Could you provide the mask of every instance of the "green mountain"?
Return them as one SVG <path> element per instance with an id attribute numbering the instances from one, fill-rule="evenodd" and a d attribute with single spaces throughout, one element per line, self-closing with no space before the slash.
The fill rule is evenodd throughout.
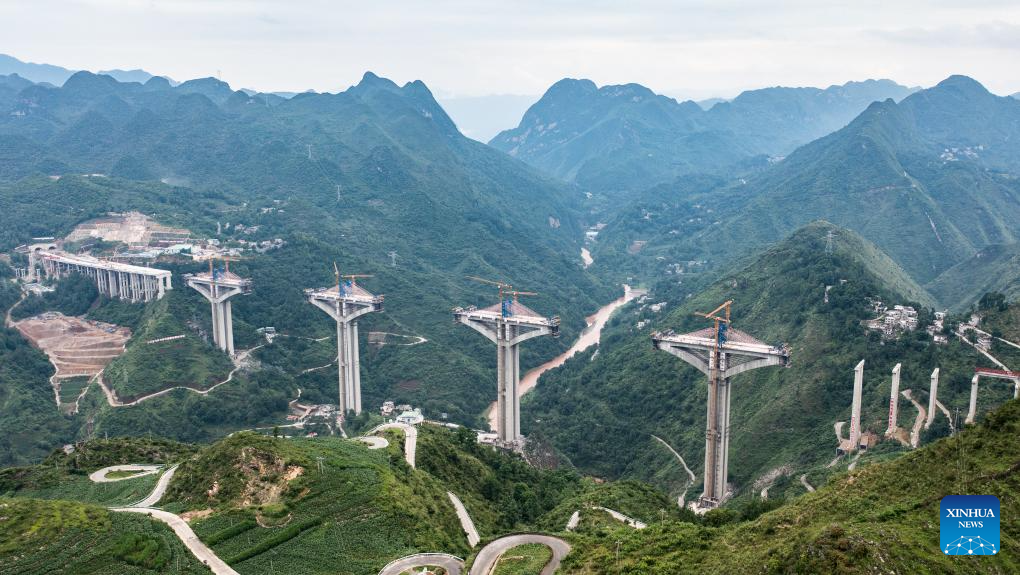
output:
<path id="1" fill-rule="evenodd" d="M 863 467 L 835 479 L 832 483 L 748 523 L 709 527 L 680 522 L 658 524 L 641 531 L 610 525 L 578 537 L 563 569 L 566 573 L 607 574 L 679 573 L 683 572 L 741 574 L 826 573 L 845 575 L 871 573 L 1006 573 L 1020 570 L 1020 529 L 1018 500 L 1014 495 L 1020 487 L 1015 461 L 1020 457 L 1020 402 L 1012 401 L 990 414 L 985 424 L 893 460 Z M 939 551 L 940 498 L 955 494 L 984 494 L 997 496 L 1001 504 L 1001 553 L 978 558 L 949 557 Z"/>
<path id="2" fill-rule="evenodd" d="M 119 83 L 109 77 L 77 72 L 60 88 L 31 85 L 20 93 L 14 108 L 25 115 L 0 115 L 0 249 L 9 249 L 39 235 L 63 235 L 78 223 L 113 211 L 140 210 L 161 222 L 189 228 L 199 237 L 215 237 L 224 242 L 284 240 L 284 248 L 249 256 L 231 268 L 255 281 L 254 293 L 233 303 L 237 346 L 254 347 L 262 341 L 254 329 L 268 325 L 287 335 L 255 353 L 238 386 L 224 386 L 206 397 L 180 390 L 132 409 L 108 408 L 98 390 L 88 392 L 83 405 L 98 412 L 95 431 L 115 433 L 154 433 L 193 441 L 266 422 L 267 409 L 282 419 L 288 398 L 335 403 L 336 370 L 320 369 L 335 357 L 334 328 L 327 316 L 306 302 L 303 289 L 333 284 L 333 261 L 345 272 L 371 273 L 366 288 L 386 295 L 386 312 L 362 320 L 363 394 L 369 409 L 388 399 L 420 405 L 433 417 L 445 412 L 452 420 L 473 424 L 494 397 L 495 352 L 484 338 L 449 321 L 452 306 L 492 303 L 495 291 L 465 280 L 466 274 L 505 279 L 541 294 L 528 302 L 532 308 L 562 317 L 564 338 L 536 341 L 526 347 L 521 367 L 537 364 L 563 350 L 584 325 L 583 317 L 617 294 L 582 269 L 579 194 L 489 147 L 462 136 L 420 81 L 400 86 L 369 73 L 357 86 L 338 94 L 302 94 L 287 100 L 254 97 L 207 78 L 173 86 L 156 77 L 144 85 Z M 128 382 L 123 397 L 186 383 L 188 370 L 158 369 L 150 351 L 135 348 L 151 330 L 141 329 L 112 370 L 114 384 Z M 184 323 L 197 339 L 208 320 L 208 306 L 181 282 L 179 274 L 198 271 L 205 265 L 177 260 L 156 263 L 175 271 L 174 321 L 155 331 L 169 336 Z M 426 339 L 417 346 L 369 346 L 369 330 Z M 251 410 L 221 409 L 215 397 L 223 391 L 224 402 L 234 394 L 258 398 Z M 200 366 L 191 387 L 202 387 L 220 375 Z M 126 365 L 138 371 L 113 374 Z M 93 414 L 84 410 L 78 424 Z"/>
<path id="3" fill-rule="evenodd" d="M 890 100 L 873 104 L 845 128 L 802 147 L 777 164 L 748 178 L 687 178 L 646 192 L 601 231 L 594 258 L 610 268 L 653 270 L 662 274 L 662 267 L 693 260 L 703 262 L 696 271 L 719 270 L 737 255 L 755 252 L 812 220 L 824 219 L 862 234 L 898 263 L 916 282 L 924 285 L 989 245 L 1014 243 L 1018 240 L 1015 222 L 1020 215 L 1020 101 L 994 96 L 972 79 L 954 75 L 933 88 L 914 93 L 898 104 Z M 636 240 L 643 242 L 639 255 L 631 248 Z M 960 301 L 943 300 L 943 306 L 956 306 Z"/>
<path id="4" fill-rule="evenodd" d="M 1020 244 L 1015 243 L 1006 245 L 993 245 L 983 248 L 971 257 L 946 270 L 927 286 L 929 290 L 939 301 L 950 302 L 957 309 L 963 310 L 975 303 L 987 292 L 998 292 L 1004 294 L 1009 301 L 1020 300 Z"/>
<path id="5" fill-rule="evenodd" d="M 545 374 L 522 406 L 525 431 L 587 474 L 610 478 L 632 478 L 655 483 L 677 495 L 683 492 L 688 477 L 656 435 L 676 449 L 699 478 L 703 460 L 706 389 L 704 376 L 675 357 L 653 349 L 649 340 L 651 331 L 672 329 L 681 334 L 706 327 L 705 319 L 695 316 L 733 299 L 733 326 L 767 343 L 787 342 L 791 347 L 791 367 L 761 369 L 735 377 L 732 401 L 730 476 L 738 499 L 758 494 L 753 486 L 772 472 L 789 478 L 808 473 L 820 479 L 833 471 L 823 466 L 832 459 L 837 442 L 832 425 L 849 419 L 854 365 L 866 360 L 862 426 L 881 434 L 886 430 L 891 367 L 903 364 L 902 389 L 914 388 L 915 398 L 927 395 L 929 373 L 938 366 L 942 375 L 939 399 L 949 409 L 966 408 L 974 366 L 992 364 L 958 339 L 937 347 L 923 329 L 932 321 L 931 311 L 919 306 L 917 331 L 884 341 L 861 324 L 876 317 L 868 298 L 876 298 L 888 305 L 922 305 L 907 292 L 920 290 L 895 264 L 857 234 L 827 223 L 814 223 L 801 229 L 693 297 L 670 280 L 661 281 L 644 302 L 624 308 L 603 333 L 597 356 L 590 351 L 574 357 L 560 368 Z M 1009 392 L 1000 388 L 981 398 L 980 411 L 1005 400 Z M 910 429 L 915 412 L 909 402 L 901 400 L 899 426 Z M 902 451 L 897 441 L 886 441 L 876 448 L 877 455 Z M 688 500 L 700 494 L 700 478 L 686 491 Z"/>
<path id="6" fill-rule="evenodd" d="M 587 189 L 602 192 L 639 190 L 671 180 L 682 174 L 744 171 L 753 164 L 763 164 L 766 156 L 784 156 L 798 146 L 840 128 L 875 100 L 904 98 L 911 90 L 887 80 L 856 82 L 826 88 L 770 88 L 745 92 L 731 101 L 718 103 L 706 111 L 692 101 L 679 103 L 637 84 L 598 87 L 589 80 L 564 79 L 551 86 L 544 96 L 526 112 L 517 128 L 501 132 L 489 144 L 567 181 L 575 182 Z"/>

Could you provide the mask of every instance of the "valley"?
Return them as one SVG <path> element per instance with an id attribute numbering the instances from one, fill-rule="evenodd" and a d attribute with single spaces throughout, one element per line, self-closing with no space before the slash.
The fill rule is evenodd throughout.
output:
<path id="1" fill-rule="evenodd" d="M 819 87 L 750 89 L 706 104 L 669 98 L 641 84 L 563 78 L 487 144 L 468 137 L 422 80 L 396 82 L 368 71 L 346 90 L 273 93 L 238 88 L 212 76 L 179 82 L 151 75 L 62 70 L 59 83 L 0 75 L 0 406 L 0 562 L 10 573 L 435 574 L 1012 572 L 1017 569 L 1017 434 L 1020 385 L 1020 102 L 961 74 L 918 88 L 880 78 Z M 940 550 L 937 515 L 943 495 L 995 494 L 1003 505 L 1001 553 L 981 564 L 955 563 Z"/>

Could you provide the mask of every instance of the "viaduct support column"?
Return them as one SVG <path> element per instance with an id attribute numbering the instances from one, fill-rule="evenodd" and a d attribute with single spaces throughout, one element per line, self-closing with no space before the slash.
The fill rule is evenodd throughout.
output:
<path id="1" fill-rule="evenodd" d="M 856 449 L 859 447 L 861 432 L 860 420 L 861 414 L 862 391 L 863 381 L 864 360 L 861 360 L 854 369 L 854 382 L 851 419 L 850 440 L 850 449 Z"/>
<path id="2" fill-rule="evenodd" d="M 972 379 L 971 390 L 968 414 L 965 420 L 965 424 L 973 424 L 976 416 L 976 405 L 980 376 L 976 373 Z"/>
<path id="3" fill-rule="evenodd" d="M 892 371 L 892 379 L 889 412 L 889 418 L 886 436 L 892 436 L 895 432 L 897 428 L 898 408 L 898 399 L 900 380 L 901 364 L 897 363 Z"/>
<path id="4" fill-rule="evenodd" d="M 939 368 L 937 368 L 931 373 L 931 378 L 929 398 L 929 404 L 926 422 L 924 426 L 925 430 L 929 428 L 933 421 L 937 407 L 936 403 L 939 380 Z"/>

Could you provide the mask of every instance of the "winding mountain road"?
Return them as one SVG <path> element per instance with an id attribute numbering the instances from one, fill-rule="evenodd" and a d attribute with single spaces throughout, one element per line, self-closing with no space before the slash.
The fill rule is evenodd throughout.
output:
<path id="1" fill-rule="evenodd" d="M 683 467 L 687 474 L 689 479 L 682 494 L 677 499 L 678 508 L 683 509 L 685 504 L 685 496 L 691 485 L 695 484 L 697 480 L 695 475 L 686 463 L 684 459 L 671 445 L 661 438 L 653 434 L 652 437 L 663 445 L 676 457 Z"/>
<path id="2" fill-rule="evenodd" d="M 481 539 L 477 530 L 471 518 L 459 497 L 452 492 L 447 491 L 447 494 L 456 511 L 456 513 L 468 540 L 470 547 L 476 547 Z"/>
<path id="3" fill-rule="evenodd" d="M 912 390 L 906 389 L 900 393 L 909 400 L 915 407 L 919 411 L 910 434 L 910 442 L 912 448 L 918 448 L 920 441 L 920 432 L 926 418 L 926 409 L 917 401 L 912 396 Z"/>
<path id="4" fill-rule="evenodd" d="M 398 559 L 386 565 L 379 573 L 379 575 L 399 575 L 409 570 L 423 568 L 429 566 L 438 566 L 443 568 L 447 571 L 448 575 L 461 575 L 464 565 L 464 560 L 458 557 L 452 555 L 440 553 L 424 553 L 409 556 Z"/>
<path id="5" fill-rule="evenodd" d="M 379 431 L 390 429 L 398 429 L 403 431 L 405 435 L 404 447 L 405 455 L 405 459 L 412 468 L 416 468 L 416 454 L 417 428 L 411 425 L 399 423 L 387 423 L 376 427 L 367 434 L 372 435 Z"/>
<path id="6" fill-rule="evenodd" d="M 145 464 L 141 465 L 135 464 L 125 464 L 106 467 L 96 471 L 89 475 L 90 481 L 97 483 L 105 483 L 121 481 L 158 473 L 164 466 L 156 464 Z M 136 472 L 132 475 L 123 477 L 109 478 L 108 475 L 114 472 Z"/>
<path id="7" fill-rule="evenodd" d="M 143 396 L 130 402 L 121 402 L 117 397 L 115 392 L 106 385 L 102 378 L 102 371 L 94 377 L 103 391 L 107 399 L 108 404 L 112 407 L 128 407 L 135 406 L 147 400 L 167 394 L 178 389 L 184 389 L 200 395 L 206 395 L 218 387 L 227 383 L 233 380 L 235 374 L 244 366 L 243 361 L 253 352 L 265 346 L 265 344 L 240 352 L 233 360 L 235 367 L 229 373 L 227 378 L 205 389 L 198 389 L 187 386 L 175 386 Z"/>
<path id="8" fill-rule="evenodd" d="M 507 551 L 515 547 L 526 544 L 540 544 L 549 547 L 553 554 L 552 558 L 542 570 L 540 575 L 551 575 L 555 573 L 564 557 L 568 554 L 571 548 L 566 541 L 552 536 L 533 534 L 518 534 L 500 538 L 490 543 L 480 550 L 474 561 L 469 575 L 489 575 L 493 570 L 500 557 Z"/>

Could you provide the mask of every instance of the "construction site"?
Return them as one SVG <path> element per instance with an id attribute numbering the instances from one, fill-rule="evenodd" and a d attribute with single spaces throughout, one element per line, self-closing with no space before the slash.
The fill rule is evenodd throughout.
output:
<path id="1" fill-rule="evenodd" d="M 127 328 L 101 322 L 66 316 L 56 312 L 48 312 L 37 316 L 22 320 L 13 324 L 30 343 L 46 353 L 57 370 L 54 378 L 62 378 L 92 376 L 98 373 L 114 359 L 124 352 L 124 346 L 131 336 L 131 331 Z"/>

